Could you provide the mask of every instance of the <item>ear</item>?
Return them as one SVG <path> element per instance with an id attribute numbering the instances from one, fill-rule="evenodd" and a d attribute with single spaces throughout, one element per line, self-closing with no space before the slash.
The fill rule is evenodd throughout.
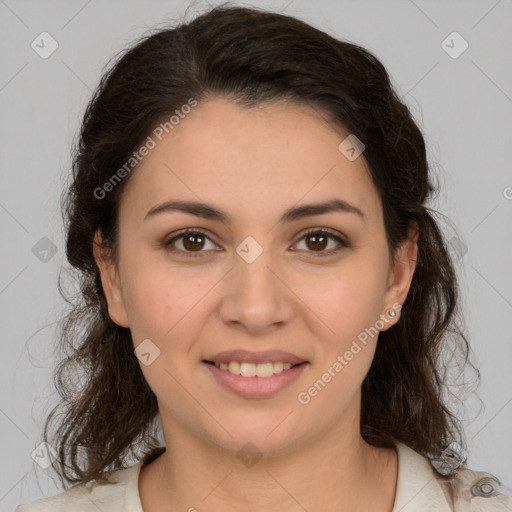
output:
<path id="1" fill-rule="evenodd" d="M 396 256 L 392 266 L 385 298 L 386 309 L 383 313 L 389 320 L 387 327 L 381 330 L 386 330 L 399 320 L 401 306 L 405 301 L 411 285 L 412 280 L 416 267 L 418 252 L 417 242 L 419 237 L 419 230 L 416 223 L 412 223 L 408 230 L 408 235 L 406 240 L 400 244 L 396 252 Z M 395 317 L 389 317 L 388 312 L 391 308 L 397 313 Z"/>
<path id="2" fill-rule="evenodd" d="M 102 238 L 99 230 L 97 230 L 93 240 L 93 250 L 94 258 L 99 269 L 103 291 L 107 300 L 109 316 L 116 324 L 122 327 L 129 327 L 127 315 L 121 288 L 119 279 L 119 275 L 115 263 L 103 247 L 101 247 Z"/>

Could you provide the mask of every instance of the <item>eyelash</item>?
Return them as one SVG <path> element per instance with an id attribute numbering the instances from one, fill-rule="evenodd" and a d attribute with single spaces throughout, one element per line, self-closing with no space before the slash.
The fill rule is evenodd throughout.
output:
<path id="1" fill-rule="evenodd" d="M 184 254 L 188 257 L 198 257 L 206 251 L 186 251 L 173 247 L 174 242 L 189 235 L 202 235 L 213 242 L 205 232 L 199 229 L 195 230 L 190 229 L 186 229 L 173 234 L 170 238 L 166 238 L 162 243 L 163 247 L 170 252 Z M 350 246 L 349 242 L 332 232 L 323 228 L 312 228 L 303 233 L 299 241 L 313 234 L 322 235 L 334 240 L 339 243 L 341 247 L 328 251 L 305 251 L 315 254 L 315 256 L 324 257 L 336 254 L 344 248 L 349 248 Z"/>

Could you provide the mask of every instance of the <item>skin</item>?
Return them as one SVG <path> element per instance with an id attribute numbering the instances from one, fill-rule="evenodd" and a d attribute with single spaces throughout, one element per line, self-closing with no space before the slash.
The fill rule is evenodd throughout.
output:
<path id="1" fill-rule="evenodd" d="M 412 228 L 392 262 L 388 252 L 380 199 L 369 175 L 363 155 L 351 162 L 337 148 L 347 135 L 310 107 L 279 103 L 245 109 L 217 96 L 199 104 L 141 161 L 123 192 L 119 212 L 119 259 L 115 263 L 95 245 L 94 252 L 100 271 L 111 318 L 119 325 L 130 328 L 135 348 L 147 338 L 159 348 L 160 354 L 149 366 L 139 365 L 157 398 L 167 451 L 140 471 L 139 490 L 144 512 L 189 510 L 228 511 L 392 511 L 397 481 L 397 451 L 372 447 L 360 435 L 361 384 L 373 360 L 378 334 L 305 406 L 296 397 L 319 379 L 365 328 L 371 327 L 396 304 L 405 302 L 415 268 L 418 232 Z M 224 389 L 200 362 L 209 355 L 237 348 L 252 350 L 283 349 L 310 361 L 298 380 L 268 399 L 246 399 Z M 174 211 L 143 218 L 151 208 L 172 199 L 202 201 L 230 213 L 233 221 L 223 222 Z M 365 219 L 348 212 L 330 212 L 280 224 L 281 213 L 293 206 L 326 201 L 340 198 L 362 209 Z M 334 238 L 316 246 L 311 235 L 303 237 L 307 228 L 325 228 L 350 241 L 350 247 L 342 247 Z M 263 248 L 263 253 L 249 265 L 235 249 L 249 235 Z M 201 244 L 187 238 L 174 240 L 175 254 L 162 244 L 183 228 L 197 228 L 207 233 Z M 249 441 L 263 454 L 251 468 L 241 463 L 236 453 Z M 382 331 L 399 321 L 400 312 L 389 318 Z"/>

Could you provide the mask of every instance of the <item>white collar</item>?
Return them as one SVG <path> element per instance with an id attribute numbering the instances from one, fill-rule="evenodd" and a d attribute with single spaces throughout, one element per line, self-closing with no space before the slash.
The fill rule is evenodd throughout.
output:
<path id="1" fill-rule="evenodd" d="M 396 442 L 396 446 L 398 454 L 398 475 L 396 493 L 394 506 L 391 512 L 422 512 L 426 511 L 447 512 L 452 512 L 442 488 L 439 484 L 435 475 L 435 471 L 428 459 L 401 442 Z"/>

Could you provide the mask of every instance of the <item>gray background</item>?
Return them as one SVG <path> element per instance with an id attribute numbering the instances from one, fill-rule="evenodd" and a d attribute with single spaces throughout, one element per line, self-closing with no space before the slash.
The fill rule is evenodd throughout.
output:
<path id="1" fill-rule="evenodd" d="M 334 35 L 360 44 L 376 54 L 387 67 L 404 101 L 408 104 L 425 135 L 431 164 L 443 191 L 431 205 L 452 219 L 452 226 L 443 226 L 457 259 L 466 327 L 483 380 L 479 392 L 483 405 L 474 399 L 467 401 L 465 424 L 472 469 L 490 471 L 512 486 L 512 444 L 510 438 L 512 419 L 512 337 L 509 330 L 512 313 L 512 178 L 511 165 L 512 67 L 510 62 L 512 9 L 511 0 L 451 1 L 402 0 L 388 1 L 281 0 L 250 3 L 297 16 Z M 86 103 L 108 59 L 152 26 L 183 17 L 188 3 L 181 1 L 30 1 L 0 0 L 0 130 L 1 152 L 0 224 L 2 232 L 0 276 L 0 305 L 2 332 L 0 423 L 1 460 L 0 477 L 0 511 L 14 510 L 16 504 L 61 491 L 56 482 L 32 460 L 31 453 L 39 445 L 44 415 L 54 402 L 52 376 L 55 323 L 64 308 L 57 289 L 57 275 L 65 263 L 59 197 L 70 168 L 70 147 Z M 44 30 L 50 33 L 60 46 L 48 59 L 42 59 L 30 45 Z M 447 43 L 457 54 L 462 48 L 460 40 L 446 37 L 456 30 L 470 46 L 455 59 L 445 51 Z M 196 3 L 187 18 L 208 7 L 205 1 Z"/>

